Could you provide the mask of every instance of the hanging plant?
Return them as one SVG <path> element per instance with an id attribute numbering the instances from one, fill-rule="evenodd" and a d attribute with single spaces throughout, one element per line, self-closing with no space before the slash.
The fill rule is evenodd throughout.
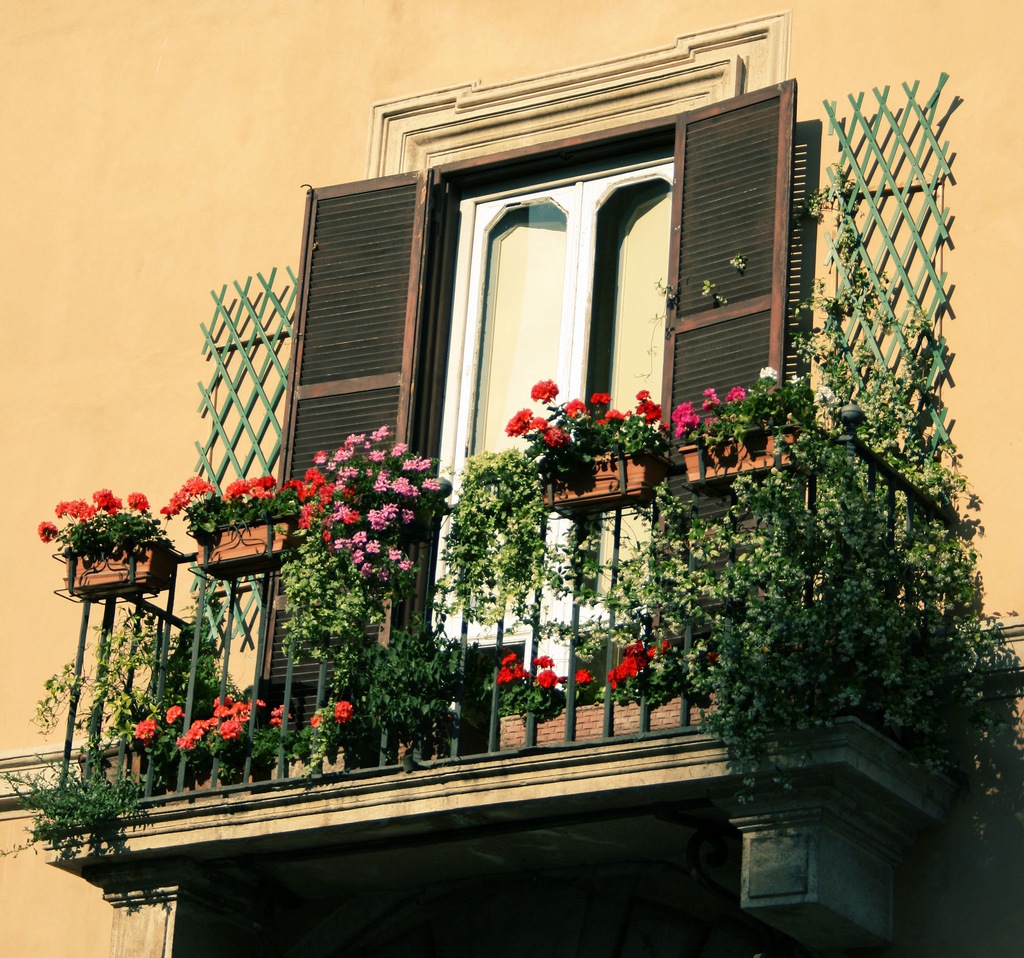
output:
<path id="1" fill-rule="evenodd" d="M 520 619 L 525 618 L 530 601 L 551 581 L 548 566 L 549 550 L 544 538 L 547 515 L 540 479 L 535 464 L 521 450 L 509 450 L 499 453 L 481 453 L 468 459 L 461 476 L 458 503 L 454 506 L 443 552 L 446 573 L 441 584 L 448 610 L 478 624 L 494 625 L 510 614 Z"/>

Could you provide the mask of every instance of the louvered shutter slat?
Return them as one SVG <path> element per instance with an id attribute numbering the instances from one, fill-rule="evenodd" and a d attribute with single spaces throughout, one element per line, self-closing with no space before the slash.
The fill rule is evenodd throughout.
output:
<path id="1" fill-rule="evenodd" d="M 299 330 L 293 362 L 294 373 L 285 442 L 285 467 L 287 476 L 302 476 L 316 450 L 336 448 L 349 433 L 369 431 L 388 423 L 402 439 L 407 438 L 418 321 L 425 216 L 426 176 L 418 174 L 312 191 L 308 205 L 303 262 Z"/>
<path id="2" fill-rule="evenodd" d="M 698 404 L 706 388 L 721 390 L 751 383 L 766 364 L 782 369 L 790 195 L 790 180 L 795 84 L 791 82 L 682 115 L 677 128 L 676 189 L 673 214 L 678 233 L 669 275 L 674 277 L 676 297 L 668 314 L 665 401 L 672 408 L 685 400 Z M 738 254 L 746 261 L 742 272 L 729 263 Z M 703 292 L 708 283 L 719 298 Z"/>

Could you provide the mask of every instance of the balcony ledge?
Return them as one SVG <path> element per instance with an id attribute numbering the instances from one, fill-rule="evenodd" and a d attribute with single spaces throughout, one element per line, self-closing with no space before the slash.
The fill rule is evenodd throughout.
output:
<path id="1" fill-rule="evenodd" d="M 143 819 L 127 824 L 114 849 L 101 849 L 54 863 L 100 886 L 115 906 L 128 906 L 153 888 L 204 869 L 219 869 L 244 860 L 248 871 L 304 897 L 314 885 L 319 896 L 345 895 L 376 880 L 384 887 L 420 880 L 443 860 L 446 875 L 477 877 L 516 870 L 523 835 L 529 833 L 534 851 L 543 842 L 545 862 L 578 865 L 631 856 L 633 860 L 678 861 L 683 847 L 670 836 L 682 830 L 658 812 L 669 810 L 742 835 L 739 900 L 743 910 L 812 948 L 833 949 L 882 945 L 891 939 L 893 870 L 920 829 L 941 824 L 955 789 L 950 779 L 913 765 L 900 747 L 852 717 L 832 727 L 780 737 L 762 768 L 743 769 L 730 762 L 722 742 L 693 732 L 618 742 L 533 749 L 430 763 L 410 773 L 394 768 L 347 773 L 311 786 L 270 784 L 237 791 L 197 793 L 154 806 Z M 753 774 L 754 786 L 745 802 L 737 797 L 744 774 Z M 791 788 L 777 785 L 779 771 L 787 774 Z"/>

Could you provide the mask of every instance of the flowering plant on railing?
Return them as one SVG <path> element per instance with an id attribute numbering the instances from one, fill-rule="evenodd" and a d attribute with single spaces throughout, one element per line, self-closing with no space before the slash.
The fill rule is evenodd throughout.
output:
<path id="1" fill-rule="evenodd" d="M 161 520 L 151 514 L 148 498 L 143 493 L 133 492 L 127 498 L 127 504 L 108 489 L 100 489 L 93 493 L 91 502 L 84 499 L 59 502 L 55 508 L 56 518 L 67 520 L 62 528 L 47 520 L 38 525 L 38 535 L 44 543 L 59 542 L 76 556 L 88 560 L 138 556 L 149 547 L 159 543 L 170 544 Z"/>
<path id="2" fill-rule="evenodd" d="M 522 665 L 516 653 L 510 653 L 503 658 L 496 680 L 500 693 L 499 713 L 503 716 L 533 714 L 540 723 L 559 716 L 566 706 L 566 676 L 558 676 L 554 669 L 554 660 L 548 656 L 537 656 L 532 659 L 533 674 Z M 574 676 L 577 692 L 594 681 L 593 676 L 585 669 L 579 669 Z"/>
<path id="3" fill-rule="evenodd" d="M 816 397 L 805 377 L 794 377 L 779 385 L 777 371 L 771 367 L 764 367 L 756 383 L 748 387 L 734 386 L 720 399 L 715 389 L 706 389 L 699 412 L 691 402 L 681 403 L 671 414 L 675 437 L 687 443 L 700 442 L 708 446 L 731 442 L 743 442 L 750 433 L 769 432 L 795 426 L 806 427 L 816 421 Z M 834 400 L 827 391 L 819 390 L 818 401 L 824 405 Z"/>
<path id="4" fill-rule="evenodd" d="M 417 574 L 413 546 L 430 537 L 435 519 L 445 511 L 448 486 L 437 478 L 435 461 L 410 453 L 405 443 L 390 443 L 391 429 L 385 425 L 371 434 L 351 434 L 335 452 L 318 451 L 306 476 L 298 527 L 309 531 L 293 560 L 285 564 L 282 574 L 290 617 L 285 646 L 292 651 L 325 652 L 339 647 L 338 639 L 359 642 L 367 625 L 383 620 L 388 604 L 414 593 Z"/>
<path id="5" fill-rule="evenodd" d="M 520 409 L 508 422 L 505 432 L 511 437 L 524 439 L 528 442 L 527 455 L 534 460 L 545 478 L 586 468 L 598 457 L 617 451 L 627 455 L 642 453 L 663 455 L 668 449 L 668 426 L 661 421 L 662 407 L 652 400 L 648 390 L 637 392 L 635 409 L 623 412 L 611 406 L 611 397 L 606 393 L 593 393 L 588 404 L 579 399 L 556 404 L 559 388 L 552 380 L 538 382 L 531 390 L 531 399 L 546 406 L 547 416 L 538 416 L 529 408 Z"/>
<path id="6" fill-rule="evenodd" d="M 193 476 L 187 480 L 160 511 L 165 516 L 172 517 L 184 512 L 189 533 L 195 537 L 213 534 L 216 529 L 230 527 L 245 527 L 274 518 L 299 514 L 304 484 L 297 480 L 288 480 L 279 489 L 275 479 L 270 476 L 236 480 L 228 485 L 223 494 L 219 494 L 213 484 L 199 476 Z"/>
<path id="7" fill-rule="evenodd" d="M 281 722 L 282 707 L 272 710 L 268 720 L 265 702 L 236 696 L 229 692 L 198 708 L 201 717 L 194 717 L 186 730 L 183 724 L 186 710 L 179 704 L 171 705 L 164 713 L 151 715 L 137 723 L 133 731 L 134 742 L 154 769 L 154 785 L 175 789 L 179 761 L 184 755 L 187 768 L 194 777 L 201 780 L 210 774 L 214 757 L 218 763 L 218 782 L 235 783 L 240 781 L 248 751 L 251 775 L 268 774 L 276 762 L 282 741 Z M 254 707 L 258 710 L 250 749 L 248 743 L 250 719 Z M 294 738 L 295 730 L 290 728 L 288 739 Z"/>
<path id="8" fill-rule="evenodd" d="M 609 671 L 608 679 L 614 700 L 622 704 L 645 701 L 649 708 L 656 708 L 681 695 L 685 690 L 688 668 L 686 656 L 681 646 L 671 644 L 667 639 L 653 644 L 639 639 L 623 647 L 620 663 Z"/>

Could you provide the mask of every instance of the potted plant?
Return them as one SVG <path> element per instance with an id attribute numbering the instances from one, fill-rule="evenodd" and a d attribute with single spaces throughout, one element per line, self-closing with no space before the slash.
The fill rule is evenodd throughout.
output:
<path id="1" fill-rule="evenodd" d="M 431 534 L 436 519 L 446 510 L 450 486 L 437 478 L 435 461 L 410 453 L 405 443 L 392 443 L 390 427 L 384 426 L 369 435 L 351 434 L 334 453 L 319 451 L 305 477 L 298 524 L 306 533 L 303 543 L 282 571 L 289 621 L 285 641 L 286 650 L 299 654 L 338 656 L 340 647 L 362 641 L 367 625 L 383 621 L 394 604 L 415 594 L 417 579 L 417 544 Z"/>
<path id="2" fill-rule="evenodd" d="M 681 645 L 670 643 L 666 638 L 657 643 L 638 639 L 624 646 L 619 663 L 608 672 L 608 679 L 613 699 L 618 703 L 624 705 L 643 702 L 652 710 L 678 698 L 685 691 L 688 668 L 687 658 Z"/>
<path id="3" fill-rule="evenodd" d="M 285 552 L 296 544 L 295 534 L 300 510 L 300 494 L 304 484 L 296 480 L 288 480 L 279 488 L 272 476 L 235 480 L 219 495 L 212 484 L 197 475 L 187 480 L 160 512 L 167 517 L 185 513 L 188 533 L 200 544 L 199 565 L 205 570 L 224 577 L 232 577 L 266 571 L 278 567 Z"/>
<path id="4" fill-rule="evenodd" d="M 748 388 L 736 385 L 721 400 L 714 389 L 706 389 L 699 414 L 691 402 L 682 403 L 673 410 L 671 418 L 675 426 L 675 436 L 684 443 L 680 450 L 690 483 L 711 483 L 729 481 L 738 473 L 789 464 L 789 449 L 801 429 L 815 423 L 815 398 L 805 377 L 795 377 L 779 386 L 777 371 L 765 366 L 756 382 Z"/>
<path id="5" fill-rule="evenodd" d="M 608 510 L 639 501 L 652 501 L 655 489 L 667 475 L 668 426 L 661 422 L 661 406 L 652 401 L 648 390 L 639 391 L 635 409 L 622 412 L 611 406 L 611 397 L 606 393 L 593 393 L 588 404 L 579 399 L 556 404 L 559 388 L 552 380 L 538 382 L 531 390 L 531 399 L 546 405 L 547 416 L 539 416 L 526 407 L 512 417 L 506 427 L 508 436 L 524 438 L 528 442 L 527 455 L 536 463 L 545 484 L 548 506 L 555 509 L 578 510 Z"/>
<path id="6" fill-rule="evenodd" d="M 64 546 L 63 558 L 67 566 L 66 588 L 71 595 L 87 599 L 136 596 L 145 593 L 158 593 L 168 588 L 176 571 L 179 557 L 173 549 L 160 519 L 152 515 L 147 497 L 139 492 L 130 493 L 125 502 L 106 488 L 93 493 L 91 501 L 81 499 L 57 503 L 56 518 L 66 520 L 62 528 L 47 520 L 39 524 L 38 535 L 44 543 L 57 542 Z"/>
<path id="7" fill-rule="evenodd" d="M 566 691 L 568 680 L 567 676 L 559 676 L 554 669 L 554 660 L 549 656 L 535 656 L 532 661 L 532 668 L 528 670 L 520 663 L 518 655 L 513 652 L 504 657 L 495 679 L 500 691 L 499 714 L 504 717 L 517 715 L 524 719 L 529 714 L 534 715 L 538 722 L 544 722 L 558 717 L 565 709 L 567 700 Z M 581 668 L 575 672 L 575 686 L 577 698 L 582 690 L 593 682 L 594 678 L 588 670 Z"/>
<path id="8" fill-rule="evenodd" d="M 660 519 L 643 554 L 631 560 L 621 579 L 637 592 L 634 601 L 657 604 L 662 636 L 681 635 L 688 625 L 694 638 L 685 655 L 684 688 L 697 702 L 714 703 L 702 713 L 702 728 L 722 738 L 734 756 L 745 762 L 759 761 L 775 731 L 829 726 L 840 716 L 853 715 L 897 737 L 927 763 L 941 763 L 950 705 L 979 705 L 980 662 L 995 649 L 999 639 L 984 629 L 978 609 L 974 550 L 916 503 L 912 522 L 901 494 L 893 504 L 880 475 L 823 429 L 804 429 L 791 446 L 798 469 L 774 469 L 735 478 L 727 512 L 695 518 L 688 504 L 664 490 L 659 497 Z"/>
<path id="9" fill-rule="evenodd" d="M 497 453 L 483 452 L 469 458 L 460 474 L 457 504 L 453 507 L 442 555 L 445 572 L 440 584 L 448 612 L 462 616 L 463 620 L 492 627 L 509 616 L 521 620 L 531 614 L 531 603 L 553 579 L 545 533 L 548 515 L 538 471 L 533 461 L 522 450 L 512 449 Z"/>

